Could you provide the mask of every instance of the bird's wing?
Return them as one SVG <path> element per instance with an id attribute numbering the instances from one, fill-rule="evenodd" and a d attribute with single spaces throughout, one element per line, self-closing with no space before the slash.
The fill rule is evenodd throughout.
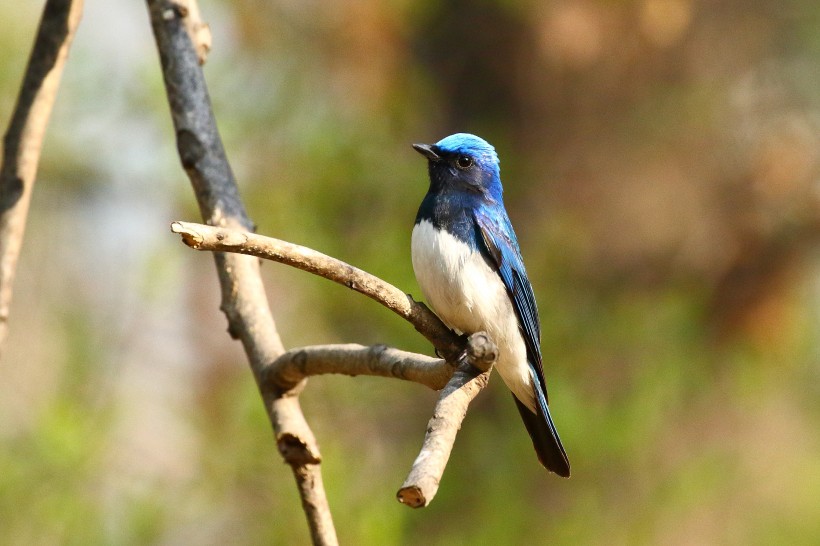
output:
<path id="1" fill-rule="evenodd" d="M 536 372 L 546 399 L 546 391 L 540 347 L 540 323 L 533 291 L 526 272 L 514 232 L 506 214 L 496 219 L 480 209 L 473 212 L 479 234 L 479 242 L 483 242 L 485 255 L 497 269 L 510 297 L 519 320 L 519 324 L 525 343 L 529 361 Z"/>

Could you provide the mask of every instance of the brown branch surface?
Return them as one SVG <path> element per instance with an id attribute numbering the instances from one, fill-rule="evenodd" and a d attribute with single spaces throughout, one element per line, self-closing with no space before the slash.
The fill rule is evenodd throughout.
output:
<path id="1" fill-rule="evenodd" d="M 397 494 L 397 499 L 402 503 L 414 508 L 427 506 L 433 499 L 439 487 L 440 481 L 452 450 L 457 433 L 465 417 L 469 404 L 488 383 L 492 365 L 497 357 L 498 349 L 485 333 L 479 332 L 469 337 L 465 357 L 448 383 L 441 392 L 432 417 L 428 423 L 426 435 L 420 452 L 415 461 L 407 478 Z"/>
<path id="2" fill-rule="evenodd" d="M 2 164 L 0 168 L 0 352 L 3 347 L 7 333 L 14 278 L 23 238 L 30 201 L 39 163 L 43 140 L 71 43 L 82 13 L 83 0 L 48 0 L 45 5 L 38 31 L 11 119 L 3 140 Z"/>
<path id="3" fill-rule="evenodd" d="M 409 379 L 437 389 L 443 387 L 420 453 L 397 497 L 400 502 L 412 507 L 426 507 L 436 494 L 456 437 L 470 402 L 487 384 L 491 367 L 497 356 L 497 346 L 482 332 L 471 335 L 464 350 L 463 340 L 447 329 L 431 311 L 392 285 L 351 265 L 308 248 L 284 241 L 247 232 L 186 222 L 172 222 L 171 230 L 181 235 L 184 243 L 197 250 L 236 252 L 275 261 L 327 278 L 366 295 L 408 320 L 442 352 L 447 351 L 450 362 L 460 361 L 457 370 L 447 363 L 383 347 L 364 347 L 355 345 L 312 347 L 297 349 L 284 354 L 272 367 L 268 382 L 286 390 L 308 376 L 325 373 L 362 374 Z M 436 345 L 443 339 L 447 346 Z"/>
<path id="4" fill-rule="evenodd" d="M 355 344 L 342 345 L 317 345 L 289 350 L 278 359 L 271 368 L 276 370 L 275 376 L 269 379 L 280 389 L 288 389 L 310 376 L 325 374 L 341 374 L 351 376 L 364 375 L 397 378 L 422 384 L 434 390 L 441 390 L 453 375 L 454 367 L 444 360 L 399 350 L 382 345 L 366 346 Z"/>
<path id="5" fill-rule="evenodd" d="M 410 296 L 391 284 L 349 264 L 306 247 L 277 239 L 248 232 L 187 222 L 172 222 L 171 231 L 181 234 L 186 245 L 199 250 L 235 252 L 283 263 L 328 279 L 361 293 L 378 302 L 407 320 L 438 349 L 447 360 L 454 360 L 464 348 L 464 341 L 447 328 L 424 304 L 417 302 Z"/>
<path id="6" fill-rule="evenodd" d="M 258 259 L 234 254 L 214 253 L 222 294 L 221 308 L 228 318 L 230 334 L 242 342 L 272 424 L 280 452 L 293 471 L 300 493 L 314 544 L 333 545 L 338 543 L 318 464 L 321 459 L 316 441 L 301 412 L 296 391 L 284 392 L 265 389 L 262 380 L 268 366 L 284 352 L 260 277 Z M 151 22 L 159 54 L 181 162 L 192 184 L 204 220 L 211 224 L 249 230 L 253 226 L 240 199 L 237 186 L 217 129 L 198 55 L 189 35 L 190 22 L 185 19 L 195 1 L 147 0 Z"/>

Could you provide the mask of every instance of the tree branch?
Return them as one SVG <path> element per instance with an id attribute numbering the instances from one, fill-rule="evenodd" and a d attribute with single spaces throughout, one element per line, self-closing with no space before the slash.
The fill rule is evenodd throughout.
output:
<path id="1" fill-rule="evenodd" d="M 277 239 L 248 232 L 187 222 L 173 222 L 170 227 L 173 232 L 181 234 L 185 244 L 195 249 L 246 254 L 282 263 L 326 278 L 361 293 L 378 302 L 408 321 L 437 348 L 440 354 L 448 360 L 454 360 L 464 350 L 464 341 L 447 328 L 424 304 L 417 302 L 401 290 L 371 274 L 354 267 L 342 261 L 305 247 Z"/>
<path id="2" fill-rule="evenodd" d="M 81 16 L 83 5 L 83 0 L 48 0 L 45 5 L 38 31 L 14 110 L 7 131 L 4 136 L 2 163 L 0 167 L 0 352 L 4 346 L 7 333 L 14 278 L 23 238 L 32 191 L 38 167 L 42 144 L 70 46 Z"/>
<path id="3" fill-rule="evenodd" d="M 321 459 L 315 439 L 303 416 L 298 401 L 298 389 L 286 392 L 264 388 L 262 378 L 268 365 L 284 352 L 260 277 L 258 260 L 234 254 L 214 253 L 222 294 L 222 309 L 228 319 L 230 335 L 241 340 L 265 404 L 281 454 L 291 467 L 299 489 L 314 544 L 333 545 L 338 543 L 322 481 L 319 463 Z M 187 31 L 186 14 L 190 13 L 195 0 L 188 0 L 183 4 L 170 0 L 147 0 L 151 22 L 159 54 L 181 162 L 192 184 L 203 219 L 212 224 L 248 230 L 253 226 L 240 199 L 237 186 L 218 132 L 198 56 Z"/>
<path id="4" fill-rule="evenodd" d="M 465 417 L 469 404 L 488 383 L 492 365 L 497 358 L 498 348 L 486 334 L 480 332 L 469 336 L 465 357 L 445 387 L 441 392 L 432 417 L 428 423 L 427 432 L 420 452 L 415 461 L 407 478 L 397 494 L 397 499 L 402 503 L 414 508 L 427 506 L 434 498 L 454 444 L 457 433 Z"/>
<path id="5" fill-rule="evenodd" d="M 441 390 L 453 375 L 454 367 L 444 360 L 399 350 L 382 345 L 366 346 L 354 344 L 326 345 L 304 347 L 290 350 L 277 359 L 270 369 L 275 371 L 269 379 L 277 388 L 288 389 L 297 384 L 306 377 L 325 374 L 341 374 L 351 376 L 365 375 L 397 378 L 422 384 L 434 390 Z"/>
<path id="6" fill-rule="evenodd" d="M 434 497 L 460 427 L 470 402 L 487 385 L 491 366 L 497 357 L 497 348 L 485 333 L 478 332 L 465 341 L 447 329 L 431 311 L 392 285 L 351 265 L 308 248 L 284 241 L 251 233 L 185 222 L 172 222 L 171 230 L 181 235 L 184 243 L 197 250 L 237 252 L 283 263 L 326 278 L 364 294 L 395 312 L 410 322 L 441 351 L 445 348 L 435 344 L 444 338 L 449 355 L 448 360 L 457 364 L 457 370 L 451 364 L 381 346 L 367 347 L 356 345 L 317 346 L 292 350 L 280 357 L 271 368 L 270 382 L 282 388 L 289 388 L 308 376 L 324 373 L 363 374 L 412 380 L 436 389 L 443 388 L 428 427 L 421 451 L 397 496 L 399 501 L 412 507 L 426 506 Z"/>

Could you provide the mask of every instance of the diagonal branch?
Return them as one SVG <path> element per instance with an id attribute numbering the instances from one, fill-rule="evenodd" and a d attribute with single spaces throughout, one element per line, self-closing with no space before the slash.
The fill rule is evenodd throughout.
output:
<path id="1" fill-rule="evenodd" d="M 421 450 L 414 463 L 408 476 L 397 494 L 397 499 L 402 503 L 414 508 L 425 507 L 430 503 L 437 492 L 439 484 L 454 444 L 457 433 L 465 417 L 469 404 L 488 383 L 492 365 L 497 357 L 498 349 L 486 334 L 480 332 L 469 336 L 465 358 L 441 392 L 432 417 L 428 423 L 427 432 Z"/>
<path id="2" fill-rule="evenodd" d="M 0 169 L 0 350 L 2 350 L 7 333 L 14 278 L 23 238 L 30 201 L 39 161 L 43 140 L 72 40 L 81 16 L 83 5 L 83 0 L 47 0 L 14 111 L 3 141 L 2 165 Z"/>
<path id="3" fill-rule="evenodd" d="M 463 351 L 464 342 L 450 330 L 423 304 L 418 302 L 396 287 L 373 275 L 337 259 L 305 247 L 277 239 L 248 232 L 187 222 L 172 222 L 171 227 L 173 232 L 181 234 L 185 243 L 195 249 L 246 254 L 282 263 L 324 277 L 361 293 L 378 302 L 408 321 L 437 348 L 446 359 L 453 360 Z"/>

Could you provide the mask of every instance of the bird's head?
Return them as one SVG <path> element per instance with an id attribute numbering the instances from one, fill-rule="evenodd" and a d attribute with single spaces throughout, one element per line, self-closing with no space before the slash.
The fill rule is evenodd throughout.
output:
<path id="1" fill-rule="evenodd" d="M 502 190 L 498 157 L 493 146 L 481 138 L 468 133 L 458 133 L 449 136 L 432 145 L 424 144 L 413 144 L 413 148 L 428 159 L 432 192 L 464 191 L 478 193 L 496 200 L 501 200 Z"/>

